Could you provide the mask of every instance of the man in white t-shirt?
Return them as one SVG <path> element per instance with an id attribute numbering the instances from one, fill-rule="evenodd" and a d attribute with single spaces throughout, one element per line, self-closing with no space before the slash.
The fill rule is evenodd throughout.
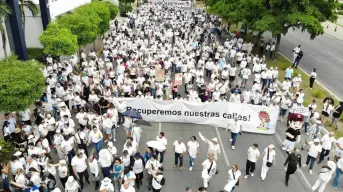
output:
<path id="1" fill-rule="evenodd" d="M 244 178 L 247 179 L 250 174 L 252 178 L 254 176 L 255 166 L 256 168 L 256 163 L 260 156 L 260 153 L 258 149 L 258 144 L 254 143 L 253 146 L 248 149 L 248 158 L 246 164 L 246 174 Z"/>
<path id="2" fill-rule="evenodd" d="M 242 125 L 240 121 L 239 122 L 237 117 L 235 117 L 232 123 L 231 121 L 228 126 L 227 130 L 230 129 L 231 133 L 231 137 L 230 142 L 231 140 L 231 147 L 233 151 L 236 148 L 234 147 L 236 142 L 237 137 L 242 131 Z"/>
<path id="3" fill-rule="evenodd" d="M 301 50 L 301 45 L 298 45 L 298 46 L 294 48 L 292 52 L 293 52 L 293 60 L 292 62 L 293 64 L 298 54 Z"/>
<path id="4" fill-rule="evenodd" d="M 167 140 L 164 135 L 164 132 L 160 132 L 160 134 L 156 137 L 156 141 L 157 141 L 164 145 L 166 148 L 164 151 L 160 151 L 156 150 L 155 152 L 156 156 L 160 155 L 160 161 L 159 161 L 162 165 L 164 158 L 165 153 L 166 155 L 167 150 Z"/>
<path id="5" fill-rule="evenodd" d="M 123 185 L 121 186 L 120 191 L 121 192 L 135 192 L 136 191 L 134 187 L 130 185 L 129 186 L 129 181 L 125 181 Z"/>
<path id="6" fill-rule="evenodd" d="M 182 137 L 179 137 L 178 140 L 174 141 L 173 145 L 175 154 L 175 162 L 173 167 L 176 168 L 178 164 L 178 160 L 180 160 L 180 170 L 182 170 L 183 160 L 184 153 L 186 152 L 186 147 L 184 143 L 183 144 L 183 140 Z"/>
<path id="7" fill-rule="evenodd" d="M 332 132 L 328 132 L 330 133 L 324 135 L 321 139 L 322 147 L 322 151 L 320 155 L 320 157 L 318 161 L 318 163 L 321 163 L 324 159 L 324 157 L 329 155 L 330 151 L 332 148 L 332 144 L 336 142 L 336 140 L 334 136 L 334 132 L 330 131 Z"/>
<path id="8" fill-rule="evenodd" d="M 73 172 L 77 179 L 80 183 L 81 189 L 82 190 L 84 186 L 83 179 L 84 176 L 86 181 L 89 185 L 90 184 L 89 180 L 89 176 L 87 168 L 87 157 L 84 153 L 83 151 L 79 150 L 76 156 L 72 158 L 71 164 L 73 169 Z"/>
<path id="9" fill-rule="evenodd" d="M 153 178 L 152 183 L 153 192 L 160 192 L 162 187 L 164 184 L 162 180 L 164 179 L 163 170 L 164 170 L 163 167 L 159 167 L 156 174 L 152 173 Z"/>

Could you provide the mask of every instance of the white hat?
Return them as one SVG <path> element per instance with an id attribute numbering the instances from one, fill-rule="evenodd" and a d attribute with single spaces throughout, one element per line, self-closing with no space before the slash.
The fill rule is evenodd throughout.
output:
<path id="1" fill-rule="evenodd" d="M 68 183 L 70 183 L 74 182 L 74 177 L 73 176 L 69 176 L 67 180 Z"/>
<path id="2" fill-rule="evenodd" d="M 319 118 L 320 114 L 317 112 L 315 112 L 313 116 L 315 119 Z"/>
<path id="3" fill-rule="evenodd" d="M 267 147 L 270 148 L 274 149 L 275 148 L 273 144 L 271 144 Z"/>
<path id="4" fill-rule="evenodd" d="M 315 139 L 314 140 L 315 143 L 319 143 L 321 141 L 317 138 Z"/>
<path id="5" fill-rule="evenodd" d="M 108 144 L 108 147 L 113 147 L 113 142 L 108 142 L 107 146 Z"/>
<path id="6" fill-rule="evenodd" d="M 218 139 L 216 137 L 215 137 L 210 140 L 217 143 L 218 141 Z"/>
<path id="7" fill-rule="evenodd" d="M 303 102 L 303 98 L 298 98 L 297 101 L 297 103 L 302 104 Z"/>
<path id="8" fill-rule="evenodd" d="M 107 177 L 106 177 L 100 182 L 103 184 L 107 184 L 111 183 L 111 179 L 110 179 Z"/>
<path id="9" fill-rule="evenodd" d="M 169 98 L 172 98 L 172 95 L 169 95 Z"/>
<path id="10" fill-rule="evenodd" d="M 19 156 L 23 154 L 19 151 L 18 151 L 12 155 L 17 156 Z"/>

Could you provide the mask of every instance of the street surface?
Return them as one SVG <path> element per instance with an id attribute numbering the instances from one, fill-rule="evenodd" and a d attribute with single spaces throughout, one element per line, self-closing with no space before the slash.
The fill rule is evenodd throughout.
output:
<path id="1" fill-rule="evenodd" d="M 308 73 L 312 72 L 313 68 L 317 68 L 317 73 L 318 75 L 317 80 L 333 93 L 339 98 L 343 98 L 343 91 L 341 87 L 343 81 L 343 77 L 342 73 L 343 69 L 343 41 L 336 38 L 325 33 L 317 37 L 313 40 L 310 40 L 309 35 L 307 32 L 302 33 L 300 30 L 289 30 L 286 36 L 282 36 L 280 47 L 280 52 L 292 61 L 293 55 L 292 51 L 294 47 L 300 44 L 303 51 L 304 51 L 304 55 L 298 66 Z M 343 31 L 338 32 L 343 34 Z"/>

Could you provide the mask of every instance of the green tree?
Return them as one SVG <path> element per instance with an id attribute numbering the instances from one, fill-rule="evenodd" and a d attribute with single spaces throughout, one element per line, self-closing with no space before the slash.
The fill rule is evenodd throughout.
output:
<path id="1" fill-rule="evenodd" d="M 2 138 L 0 138 L 0 163 L 8 163 L 11 159 L 14 152 L 14 147 L 12 143 L 8 142 L 7 142 Z"/>
<path id="2" fill-rule="evenodd" d="M 41 70 L 41 65 L 39 65 L 37 61 L 29 60 L 31 61 L 25 61 L 17 60 L 16 56 L 11 56 L 7 61 L 5 60 L 0 61 L 0 111 L 16 111 L 23 110 L 27 108 L 34 102 L 39 99 L 44 91 L 45 87 L 45 79 L 43 74 Z"/>
<path id="3" fill-rule="evenodd" d="M 39 38 L 40 41 L 44 48 L 43 51 L 46 54 L 50 54 L 55 57 L 57 57 L 65 55 L 70 55 L 75 54 L 75 53 L 78 48 L 77 40 L 77 36 L 72 34 L 72 33 L 69 29 L 60 27 L 56 24 L 49 24 L 48 27 Z"/>
<path id="4" fill-rule="evenodd" d="M 77 36 L 77 40 L 79 47 L 86 45 L 95 41 L 98 34 L 97 23 L 92 23 L 90 20 L 89 16 L 86 16 L 75 13 L 71 14 L 68 14 L 61 17 L 57 20 L 57 24 L 62 28 L 63 27 L 68 28 L 73 34 Z"/>
<path id="5" fill-rule="evenodd" d="M 1 17 L 0 31 L 2 39 L 2 43 L 4 52 L 5 59 L 7 60 L 8 57 L 7 52 L 7 36 L 5 28 L 6 28 L 4 24 L 5 22 L 5 18 L 6 18 L 11 14 L 11 10 L 10 9 L 6 3 L 2 1 L 0 1 L 0 19 Z"/>
<path id="6" fill-rule="evenodd" d="M 118 6 L 117 6 L 113 3 L 105 1 L 106 2 L 102 2 L 104 3 L 109 7 L 110 11 L 110 18 L 111 20 L 115 19 L 118 13 Z"/>
<path id="7" fill-rule="evenodd" d="M 39 13 L 40 12 L 38 7 L 37 4 L 36 4 L 31 0 L 19 0 L 19 7 L 21 14 L 23 26 L 24 32 L 25 30 L 25 24 L 26 18 L 25 9 L 28 9 L 31 13 L 33 17 L 36 17 Z"/>

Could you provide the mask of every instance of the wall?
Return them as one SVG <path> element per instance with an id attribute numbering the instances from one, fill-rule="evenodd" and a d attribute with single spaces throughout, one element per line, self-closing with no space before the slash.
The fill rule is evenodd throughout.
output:
<path id="1" fill-rule="evenodd" d="M 72 10 L 80 6 L 91 2 L 91 0 L 50 0 L 49 3 L 49 7 L 50 11 L 51 19 L 53 19 L 58 16 L 62 14 Z"/>

